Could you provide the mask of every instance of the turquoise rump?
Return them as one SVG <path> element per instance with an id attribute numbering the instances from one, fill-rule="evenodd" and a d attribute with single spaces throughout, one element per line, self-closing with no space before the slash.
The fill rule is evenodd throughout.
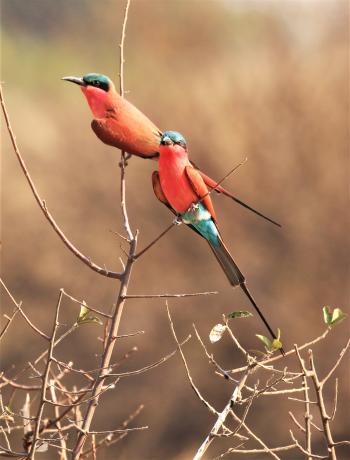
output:
<path id="1" fill-rule="evenodd" d="M 196 229 L 200 235 L 204 237 L 208 241 L 215 247 L 219 247 L 220 243 L 219 234 L 218 230 L 215 224 L 212 219 L 210 214 L 203 204 L 200 202 L 190 208 L 187 212 L 182 214 L 181 216 L 184 223 L 190 225 Z"/>

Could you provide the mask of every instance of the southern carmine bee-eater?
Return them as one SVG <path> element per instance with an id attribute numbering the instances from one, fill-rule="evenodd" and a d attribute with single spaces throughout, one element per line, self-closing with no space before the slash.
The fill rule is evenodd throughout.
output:
<path id="1" fill-rule="evenodd" d="M 65 77 L 62 79 L 79 85 L 86 98 L 94 117 L 91 126 L 98 138 L 106 144 L 116 147 L 129 153 L 144 158 L 151 158 L 158 159 L 160 140 L 162 133 L 160 129 L 145 115 L 132 104 L 118 94 L 113 83 L 107 76 L 95 73 L 91 73 L 81 77 Z M 202 178 L 205 184 L 210 188 L 229 197 L 239 204 L 274 224 L 280 226 L 278 223 L 246 204 L 223 188 L 217 182 L 210 178 L 192 164 Z"/>
<path id="2" fill-rule="evenodd" d="M 161 137 L 159 151 L 158 172 L 153 172 L 153 188 L 158 199 L 172 210 L 180 218 L 182 222 L 188 225 L 207 241 L 209 245 L 230 283 L 233 287 L 240 286 L 259 315 L 273 338 L 277 338 L 248 289 L 246 285 L 245 277 L 237 266 L 224 243 L 219 230 L 215 212 L 207 186 L 200 173 L 192 165 L 189 160 L 186 141 L 180 133 L 173 131 L 165 131 Z M 284 354 L 283 348 L 280 353 Z"/>

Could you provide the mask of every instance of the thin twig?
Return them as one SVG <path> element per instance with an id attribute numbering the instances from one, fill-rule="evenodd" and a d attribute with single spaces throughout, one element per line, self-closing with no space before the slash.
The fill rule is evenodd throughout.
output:
<path id="1" fill-rule="evenodd" d="M 248 367 L 246 373 L 242 377 L 240 381 L 237 386 L 235 386 L 234 390 L 228 402 L 222 411 L 218 415 L 218 417 L 215 423 L 210 432 L 205 439 L 197 451 L 196 455 L 194 456 L 193 460 L 200 460 L 214 439 L 218 434 L 220 430 L 225 422 L 228 415 L 231 411 L 234 404 L 240 397 L 241 391 L 244 386 L 249 374 L 250 368 Z M 245 414 L 240 422 L 239 428 L 243 425 L 246 414 Z M 248 408 L 251 406 L 249 404 Z"/>
<path id="2" fill-rule="evenodd" d="M 7 331 L 9 327 L 19 310 L 17 307 L 13 312 L 11 316 L 12 317 L 6 317 L 7 321 L 7 322 L 0 334 L 0 340 L 1 340 Z"/>
<path id="3" fill-rule="evenodd" d="M 138 232 L 134 235 L 131 229 L 126 208 L 125 187 L 125 172 L 126 160 L 125 153 L 121 151 L 120 174 L 121 207 L 122 217 L 124 228 L 127 234 L 130 246 L 127 261 L 124 272 L 120 278 L 121 281 L 113 314 L 101 361 L 101 368 L 95 380 L 93 387 L 91 400 L 88 405 L 82 425 L 82 431 L 78 434 L 77 441 L 73 450 L 72 460 L 78 460 L 89 432 L 90 428 L 99 400 L 99 399 L 109 367 L 117 337 L 122 315 L 129 282 L 136 252 Z M 130 0 L 128 0 L 125 7 L 120 46 L 120 91 L 122 98 L 124 94 L 124 50 L 125 34 Z"/>
<path id="4" fill-rule="evenodd" d="M 323 391 L 324 382 L 328 379 L 328 374 L 326 379 L 321 382 L 318 377 L 315 367 L 314 363 L 312 350 L 310 348 L 309 353 L 309 359 L 310 371 L 306 372 L 306 375 L 310 377 L 314 385 L 315 390 L 319 409 L 324 430 L 324 434 L 327 445 L 328 452 L 329 456 L 332 460 L 336 460 L 336 453 L 333 439 L 330 427 L 330 418 L 327 413 L 324 400 Z M 331 372 L 336 368 L 334 366 Z M 340 360 L 338 360 L 339 365 Z"/>
<path id="5" fill-rule="evenodd" d="M 112 317 L 111 315 L 106 313 L 99 310 L 95 307 L 93 307 L 88 304 L 84 301 L 81 301 L 75 298 L 64 290 L 63 289 L 63 293 L 65 296 L 81 306 L 82 305 L 86 306 L 88 309 L 106 318 L 110 318 Z"/>
<path id="6" fill-rule="evenodd" d="M 0 277 L 0 282 L 3 287 L 10 298 L 16 307 L 30 327 L 38 334 L 43 338 L 49 342 L 50 338 L 47 334 L 44 333 L 30 321 L 27 315 L 26 315 L 21 307 L 21 304 L 16 302 L 16 301 L 1 278 Z"/>
<path id="7" fill-rule="evenodd" d="M 175 331 L 173 322 L 171 317 L 170 312 L 167 301 L 166 303 L 166 307 L 170 326 L 171 331 L 178 348 L 179 352 L 186 370 L 187 376 L 192 388 L 199 399 L 209 410 L 212 414 L 218 415 L 218 412 L 211 406 L 209 402 L 205 400 L 194 383 L 190 373 L 189 368 L 180 343 L 178 339 Z"/>
<path id="8" fill-rule="evenodd" d="M 19 149 L 16 140 L 15 135 L 12 129 L 10 122 L 3 95 L 2 86 L 0 82 L 0 99 L 5 121 L 12 145 L 22 170 L 28 182 L 36 201 L 44 215 L 54 230 L 68 249 L 86 265 L 91 269 L 104 276 L 120 280 L 123 274 L 118 272 L 114 272 L 101 267 L 91 261 L 91 259 L 80 252 L 64 234 L 49 211 L 44 200 L 42 200 L 30 175 Z"/>
<path id="9" fill-rule="evenodd" d="M 310 403 L 307 380 L 307 372 L 305 372 L 305 363 L 301 356 L 298 347 L 295 343 L 294 347 L 299 361 L 301 371 L 303 372 L 303 383 L 305 403 L 305 411 L 304 415 L 305 423 L 305 449 L 307 453 L 308 451 L 307 458 L 308 460 L 312 460 L 312 456 L 311 454 L 312 450 L 311 439 L 311 422 Z"/>
<path id="10" fill-rule="evenodd" d="M 310 456 L 311 458 L 322 459 L 329 459 L 329 457 L 327 456 L 323 456 L 315 454 L 313 454 L 307 451 L 303 448 L 295 437 L 291 429 L 290 432 L 291 437 L 295 444 L 298 449 L 307 456 Z"/>
<path id="11" fill-rule="evenodd" d="M 48 385 L 48 383 L 50 368 L 53 356 L 53 353 L 57 329 L 59 325 L 58 321 L 61 303 L 62 298 L 63 294 L 61 289 L 60 291 L 58 301 L 57 300 L 55 315 L 48 353 L 47 363 L 46 363 L 42 386 L 39 406 L 37 414 L 36 419 L 34 434 L 30 451 L 29 455 L 29 459 L 34 459 L 36 449 L 40 431 L 40 426 L 45 404 L 48 402 L 46 398 L 46 392 Z"/>
<path id="12" fill-rule="evenodd" d="M 279 360 L 295 353 L 295 349 L 294 348 L 286 352 L 284 356 L 280 355 L 272 356 L 260 362 L 259 365 L 269 364 L 271 363 Z M 306 343 L 301 346 L 299 346 L 299 351 L 300 351 L 323 340 L 329 334 L 330 330 L 331 329 L 327 328 L 324 333 L 311 341 Z M 230 374 L 234 374 L 238 373 L 243 372 L 246 370 L 246 366 L 243 367 L 237 368 L 230 371 L 229 370 Z"/>
<path id="13" fill-rule="evenodd" d="M 350 345 L 350 337 L 342 350 L 341 351 L 339 357 L 334 365 L 325 377 L 324 377 L 321 382 L 322 387 L 332 375 L 335 371 L 339 365 L 343 358 Z"/>
<path id="14" fill-rule="evenodd" d="M 137 253 L 134 257 L 135 260 L 139 258 L 140 257 L 152 247 L 176 225 L 176 222 L 174 221 L 163 231 L 153 240 L 143 249 Z"/>
<path id="15" fill-rule="evenodd" d="M 191 293 L 169 294 L 142 294 L 140 295 L 128 294 L 124 297 L 127 299 L 138 299 L 159 298 L 179 298 L 192 297 L 201 296 L 214 295 L 218 294 L 218 291 L 209 291 L 205 292 Z"/>

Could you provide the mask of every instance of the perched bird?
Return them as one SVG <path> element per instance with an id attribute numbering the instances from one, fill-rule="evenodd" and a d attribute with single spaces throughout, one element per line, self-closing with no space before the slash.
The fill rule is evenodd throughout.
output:
<path id="1" fill-rule="evenodd" d="M 116 147 L 129 153 L 144 158 L 152 158 L 157 159 L 159 156 L 159 148 L 162 132 L 152 121 L 132 104 L 118 94 L 113 83 L 107 76 L 95 73 L 91 73 L 81 77 L 70 76 L 62 79 L 79 85 L 86 98 L 94 117 L 91 126 L 98 138 L 106 144 Z M 229 197 L 242 206 L 246 208 L 275 225 L 280 226 L 278 223 L 251 207 L 233 195 L 197 168 L 192 163 L 202 178 L 206 185 L 212 189 Z"/>
<path id="2" fill-rule="evenodd" d="M 161 137 L 159 151 L 158 172 L 153 172 L 153 188 L 158 199 L 172 210 L 180 218 L 182 222 L 188 225 L 207 241 L 209 245 L 230 283 L 234 287 L 239 285 L 259 315 L 273 338 L 277 338 L 248 289 L 246 285 L 245 277 L 237 266 L 224 243 L 219 230 L 216 215 L 208 189 L 201 175 L 191 164 L 188 157 L 187 146 L 185 139 L 180 133 L 173 131 L 165 131 Z"/>

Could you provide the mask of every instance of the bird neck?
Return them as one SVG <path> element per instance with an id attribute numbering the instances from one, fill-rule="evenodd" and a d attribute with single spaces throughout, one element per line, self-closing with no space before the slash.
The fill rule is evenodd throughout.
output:
<path id="1" fill-rule="evenodd" d="M 165 163 L 174 163 L 185 166 L 188 164 L 188 154 L 186 150 L 180 146 L 178 145 L 174 145 L 168 146 L 160 145 L 159 150 L 160 156 L 160 160 Z"/>
<path id="2" fill-rule="evenodd" d="M 91 86 L 81 86 L 81 89 L 85 96 L 95 119 L 105 118 L 107 114 L 108 110 L 116 109 L 117 105 L 117 101 L 118 95 L 112 86 L 108 92 L 98 88 Z"/>

